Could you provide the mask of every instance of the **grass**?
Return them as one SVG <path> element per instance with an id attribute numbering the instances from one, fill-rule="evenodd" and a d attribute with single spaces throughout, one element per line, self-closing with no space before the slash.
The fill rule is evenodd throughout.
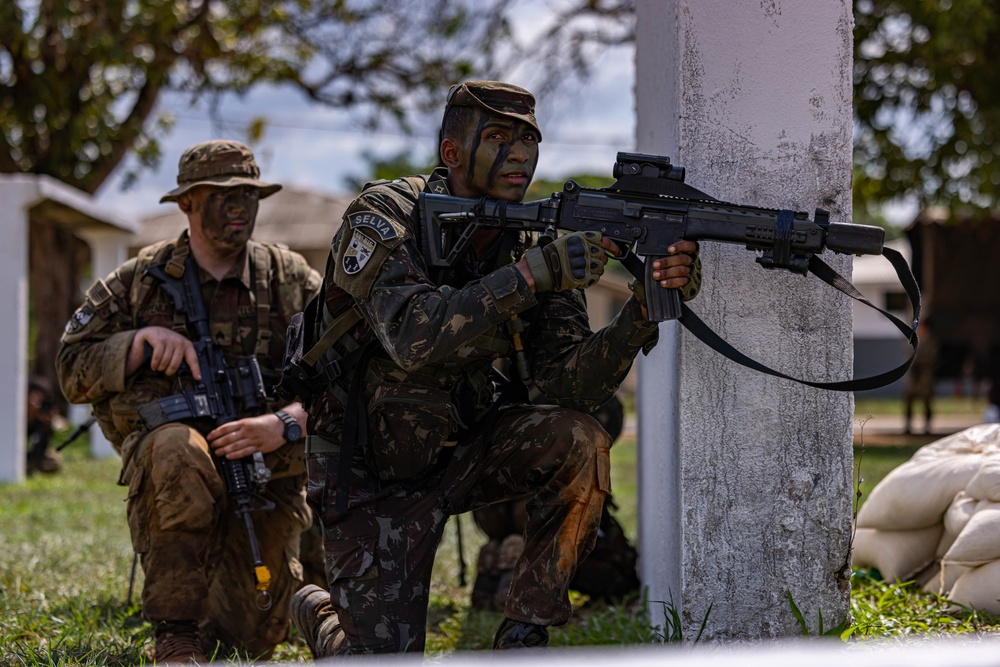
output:
<path id="1" fill-rule="evenodd" d="M 142 576 L 140 570 L 131 602 L 127 599 L 132 556 L 125 518 L 125 490 L 117 485 L 118 459 L 91 460 L 85 439 L 66 450 L 64 470 L 55 475 L 35 475 L 22 484 L 0 486 L 0 667 L 69 664 L 88 666 L 147 665 L 146 652 L 153 645 L 150 625 L 141 619 L 138 598 Z M 853 622 L 844 635 L 855 639 L 998 632 L 1000 621 L 967 610 L 955 612 L 948 601 L 922 592 L 913 584 L 880 582 L 864 572 L 855 572 L 851 602 Z M 456 523 L 461 526 L 468 581 L 473 580 L 475 556 L 485 539 L 466 515 L 447 528 L 434 569 L 429 610 L 427 656 L 434 657 L 457 651 L 488 650 L 501 615 L 468 609 L 470 586 L 459 586 L 460 566 Z M 585 596 L 574 595 L 575 616 L 569 625 L 550 629 L 552 646 L 643 644 L 664 641 L 636 598 L 612 606 L 589 602 Z M 636 529 L 635 484 L 636 451 L 634 439 L 624 438 L 612 448 L 613 487 L 619 508 L 617 515 L 628 535 L 634 539 Z M 913 454 L 917 447 L 897 445 L 856 449 L 856 460 L 860 457 L 862 502 L 878 480 Z M 291 641 L 279 647 L 274 660 L 308 663 L 308 649 L 293 632 Z M 670 610 L 665 608 L 657 624 L 669 623 Z M 861 405 L 858 413 L 875 412 L 870 405 Z"/>

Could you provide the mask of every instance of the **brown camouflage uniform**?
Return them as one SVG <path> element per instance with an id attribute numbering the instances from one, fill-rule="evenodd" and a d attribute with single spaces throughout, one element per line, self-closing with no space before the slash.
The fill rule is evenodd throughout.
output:
<path id="1" fill-rule="evenodd" d="M 346 212 L 343 227 L 334 239 L 324 284 L 326 326 L 357 308 L 364 318 L 335 344 L 333 355 L 357 366 L 360 345 L 376 339 L 360 392 L 367 410 L 367 446 L 353 447 L 350 480 L 338 480 L 338 463 L 351 370 L 308 403 L 310 437 L 307 444 L 310 504 L 323 520 L 331 600 L 344 630 L 320 651 L 329 654 L 423 650 L 432 563 L 447 517 L 507 499 L 527 497 L 526 547 L 517 562 L 505 613 L 508 618 L 541 625 L 565 624 L 571 612 L 566 588 L 579 562 L 593 546 L 609 479 L 609 436 L 589 414 L 608 400 L 625 377 L 638 351 L 657 342 L 657 327 L 643 319 L 639 303 L 632 298 L 609 327 L 591 333 L 582 290 L 534 294 L 513 264 L 523 250 L 525 239 L 507 231 L 489 256 L 445 271 L 430 269 L 422 253 L 416 201 L 419 190 L 448 194 L 445 171 L 369 186 Z M 490 372 L 493 362 L 512 353 L 507 324 L 515 314 L 525 324 L 524 340 L 534 381 L 552 406 L 518 404 L 503 396 L 498 406 Z M 341 483 L 349 484 L 349 511 L 340 513 L 334 503 Z"/>
<path id="2" fill-rule="evenodd" d="M 156 324 L 186 333 L 183 315 L 176 312 L 171 298 L 156 280 L 142 279 L 144 267 L 167 262 L 188 252 L 187 231 L 178 239 L 148 247 L 88 291 L 86 300 L 67 325 L 57 363 L 62 389 L 71 402 L 92 403 L 102 429 L 122 456 L 121 484 L 128 486 L 128 521 L 134 550 L 141 556 L 145 579 L 142 601 L 144 617 L 153 622 L 198 618 L 202 643 L 210 652 L 218 641 L 253 655 L 268 656 L 289 634 L 288 600 L 301 583 L 302 571 L 298 558 L 300 533 L 312 520 L 304 495 L 303 444 L 287 444 L 264 457 L 273 475 L 264 495 L 276 504 L 273 510 L 252 513 L 263 562 L 271 570 L 273 605 L 267 612 L 256 608 L 251 555 L 244 525 L 233 510 L 205 437 L 212 425 L 171 423 L 148 432 L 136 413 L 139 406 L 177 392 L 177 380 L 143 368 L 126 380 L 124 371 L 127 354 L 137 329 Z M 279 247 L 250 241 L 244 257 L 220 282 L 201 269 L 199 276 L 212 332 L 229 362 L 256 355 L 267 383 L 280 367 L 289 320 L 317 292 L 322 280 L 301 256 Z"/>

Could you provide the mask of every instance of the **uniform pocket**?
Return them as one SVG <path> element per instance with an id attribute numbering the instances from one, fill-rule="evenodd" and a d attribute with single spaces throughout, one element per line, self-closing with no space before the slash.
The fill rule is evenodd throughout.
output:
<path id="1" fill-rule="evenodd" d="M 349 579 L 360 580 L 375 579 L 378 575 L 378 569 L 375 558 L 376 537 L 365 538 L 332 540 L 326 541 L 325 546 L 327 566 L 327 578 L 331 584 L 340 581 Z"/>
<path id="2" fill-rule="evenodd" d="M 610 462 L 610 452 L 609 448 L 597 448 L 596 453 L 596 461 L 597 481 L 599 489 L 607 493 L 611 491 Z"/>
<path id="3" fill-rule="evenodd" d="M 143 554 L 148 553 L 150 545 L 148 522 L 148 512 L 145 501 L 141 496 L 146 477 L 145 470 L 142 466 L 132 464 L 129 472 L 127 503 L 127 518 L 133 549 L 136 553 Z"/>
<path id="4" fill-rule="evenodd" d="M 452 415 L 455 411 L 450 394 L 444 390 L 403 383 L 380 385 L 376 390 L 369 405 L 369 440 L 372 463 L 382 481 L 399 481 L 419 477 L 432 465 L 452 432 Z"/>

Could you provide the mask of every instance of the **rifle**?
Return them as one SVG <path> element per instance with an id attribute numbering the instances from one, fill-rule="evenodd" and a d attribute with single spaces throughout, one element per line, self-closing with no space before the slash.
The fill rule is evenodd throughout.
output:
<path id="1" fill-rule="evenodd" d="M 88 432 L 96 421 L 96 417 L 92 416 L 84 422 L 79 425 L 69 436 L 66 440 L 61 443 L 56 449 L 57 452 L 60 452 L 74 442 L 85 433 Z"/>
<path id="2" fill-rule="evenodd" d="M 151 429 L 168 422 L 203 419 L 210 420 L 215 427 L 239 419 L 240 406 L 244 411 L 263 410 L 266 394 L 257 358 L 239 360 L 234 367 L 227 364 L 221 348 L 212 338 L 198 278 L 198 269 L 192 257 L 187 256 L 181 276 L 174 276 L 173 266 L 150 266 L 145 271 L 161 282 L 163 287 L 171 296 L 178 311 L 183 312 L 196 337 L 193 342 L 202 376 L 202 381 L 196 381 L 185 363 L 178 372 L 180 392 L 143 405 L 139 409 L 140 415 Z M 273 509 L 274 503 L 263 497 L 262 492 L 271 475 L 259 451 L 250 456 L 234 460 L 223 457 L 218 459 L 228 494 L 235 504 L 235 513 L 244 521 L 253 559 L 253 576 L 258 594 L 256 603 L 262 611 L 271 607 L 271 595 L 267 592 L 271 578 L 269 569 L 263 564 L 251 516 L 252 511 Z"/>
<path id="3" fill-rule="evenodd" d="M 540 233 L 543 241 L 555 238 L 557 231 L 596 231 L 627 250 L 618 258 L 636 279 L 644 281 L 647 312 L 651 321 L 679 320 L 696 336 L 731 359 L 765 373 L 822 388 L 850 391 L 883 386 L 903 376 L 914 356 L 898 368 L 874 377 L 844 382 L 814 382 L 798 380 L 748 358 L 717 336 L 680 299 L 678 289 L 662 289 L 652 277 L 652 261 L 644 262 L 639 257 L 662 257 L 677 240 L 711 241 L 738 244 L 761 253 L 755 260 L 767 269 L 785 269 L 801 275 L 811 272 L 846 294 L 883 313 L 904 334 L 916 353 L 917 339 L 915 331 L 920 308 L 919 290 L 905 261 L 899 253 L 883 246 L 884 230 L 874 226 L 831 222 L 829 212 L 817 208 L 811 221 L 807 212 L 756 207 L 722 202 L 685 183 L 685 169 L 672 164 L 669 157 L 619 152 L 613 172 L 616 182 L 607 188 L 585 188 L 570 180 L 548 199 L 519 203 L 487 199 L 466 199 L 424 192 L 419 195 L 424 251 L 433 267 L 452 267 L 467 251 L 477 233 L 484 229 L 503 229 Z M 893 264 L 913 306 L 914 319 L 911 326 L 867 301 L 852 285 L 816 256 L 826 250 L 848 254 L 882 254 Z"/>

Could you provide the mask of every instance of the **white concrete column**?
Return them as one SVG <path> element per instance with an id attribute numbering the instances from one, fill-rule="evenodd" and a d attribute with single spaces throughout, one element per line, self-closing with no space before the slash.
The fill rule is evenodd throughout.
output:
<path id="1" fill-rule="evenodd" d="M 15 176 L 0 176 L 0 232 L 5 240 L 0 245 L 0 285 L 5 286 L 0 291 L 0 341 L 0 408 L 0 482 L 21 482 L 26 476 L 26 415 L 28 302 L 28 208 L 37 198 L 37 188 L 30 178 Z"/>
<path id="2" fill-rule="evenodd" d="M 820 611 L 827 629 L 848 613 L 853 399 L 850 394 L 821 391 L 756 373 L 724 359 L 672 323 L 661 327 L 662 342 L 655 353 L 640 363 L 640 574 L 649 591 L 651 619 L 663 623 L 662 602 L 672 599 L 682 618 L 684 636 L 691 640 L 708 612 L 705 639 L 754 639 L 802 634 L 788 601 L 789 592 L 815 634 Z M 687 169 L 687 182 L 720 199 L 758 206 L 812 211 L 816 206 L 832 210 L 832 220 L 847 221 L 850 215 L 852 19 L 852 4 L 846 1 L 639 0 L 637 7 L 637 151 L 668 155 Z M 845 379 L 852 373 L 851 316 L 849 301 L 816 279 L 758 267 L 752 253 L 736 246 L 704 242 L 701 253 L 706 276 L 699 298 L 691 304 L 707 323 L 744 353 L 790 374 L 814 380 Z M 823 257 L 842 273 L 850 274 L 849 257 Z"/>
<path id="3" fill-rule="evenodd" d="M 91 266 L 94 279 L 104 278 L 128 259 L 128 240 L 134 236 L 133 232 L 109 228 L 81 229 L 74 232 L 89 244 L 91 251 Z M 95 422 L 88 431 L 93 457 L 100 458 L 116 455 L 115 449 Z M 74 422 L 78 424 L 89 418 L 89 412 L 82 415 L 78 409 L 74 414 L 80 421 Z"/>

